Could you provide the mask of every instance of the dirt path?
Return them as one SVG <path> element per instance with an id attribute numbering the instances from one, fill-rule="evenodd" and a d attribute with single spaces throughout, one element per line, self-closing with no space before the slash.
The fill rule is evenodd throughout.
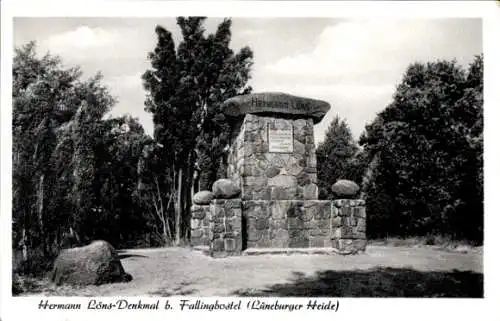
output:
<path id="1" fill-rule="evenodd" d="M 220 259 L 214 259 L 188 249 L 178 248 L 131 250 L 121 253 L 123 266 L 134 277 L 131 282 L 76 289 L 67 287 L 47 288 L 48 294 L 53 295 L 119 296 L 170 296 L 174 295 L 205 296 L 233 296 L 237 295 L 270 296 L 415 296 L 482 296 L 482 250 L 465 253 L 452 253 L 427 247 L 417 248 L 370 246 L 365 254 L 349 256 L 331 255 L 267 255 L 232 257 Z"/>

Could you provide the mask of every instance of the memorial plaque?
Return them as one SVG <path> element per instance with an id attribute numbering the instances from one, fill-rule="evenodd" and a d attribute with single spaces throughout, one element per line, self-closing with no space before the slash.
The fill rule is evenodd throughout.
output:
<path id="1" fill-rule="evenodd" d="M 287 129 L 282 129 L 278 130 L 272 129 L 268 127 L 268 132 L 269 152 L 284 153 L 293 153 L 293 128 Z"/>

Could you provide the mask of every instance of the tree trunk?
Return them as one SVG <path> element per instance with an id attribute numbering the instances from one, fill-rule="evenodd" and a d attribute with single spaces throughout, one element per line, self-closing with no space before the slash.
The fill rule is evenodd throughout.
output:
<path id="1" fill-rule="evenodd" d="M 21 244 L 22 250 L 23 262 L 26 262 L 28 259 L 28 239 L 26 231 L 26 228 L 23 228 L 22 231 L 22 241 L 21 239 L 22 246 Z"/>
<path id="2" fill-rule="evenodd" d="M 40 231 L 40 246 L 42 247 L 43 253 L 46 257 L 48 255 L 47 250 L 45 233 L 45 229 L 43 220 L 44 202 L 44 182 L 45 176 L 43 173 L 40 177 L 39 181 L 37 197 L 37 214 Z"/>
<path id="3" fill-rule="evenodd" d="M 193 188 L 193 181 L 195 169 L 194 159 L 195 161 L 195 155 L 191 154 L 190 160 L 188 163 L 187 174 L 186 178 L 185 201 L 184 207 L 183 226 L 184 226 L 183 231 L 183 236 L 185 240 L 189 240 L 189 233 L 190 221 L 191 217 L 190 212 L 192 202 L 193 192 L 192 194 Z"/>
<path id="4" fill-rule="evenodd" d="M 175 239 L 175 243 L 178 247 L 179 246 L 181 242 L 181 230 L 182 208 L 182 201 L 183 179 L 183 171 L 182 167 L 180 167 L 178 172 L 177 179 L 178 184 L 177 189 L 177 199 L 175 213 L 175 232 L 176 234 Z"/>

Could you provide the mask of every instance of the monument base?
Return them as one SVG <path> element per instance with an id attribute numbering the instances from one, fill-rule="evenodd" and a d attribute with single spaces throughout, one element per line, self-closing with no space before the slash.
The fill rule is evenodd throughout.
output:
<path id="1" fill-rule="evenodd" d="M 280 254 L 294 253 L 315 254 L 330 252 L 340 254 L 353 254 L 364 251 L 366 247 L 366 217 L 364 201 L 343 199 L 335 200 L 261 200 L 243 201 L 239 199 L 215 199 L 208 205 L 194 205 L 192 209 L 191 232 L 192 246 L 214 257 L 221 257 L 239 255 L 253 255 L 253 253 Z"/>

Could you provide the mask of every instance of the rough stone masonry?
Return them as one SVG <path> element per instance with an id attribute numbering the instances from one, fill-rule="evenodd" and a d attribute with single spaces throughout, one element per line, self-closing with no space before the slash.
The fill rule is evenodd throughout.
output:
<path id="1" fill-rule="evenodd" d="M 353 199 L 318 200 L 317 173 L 313 125 L 321 121 L 331 107 L 327 102 L 280 93 L 257 93 L 230 98 L 224 103 L 223 110 L 232 122 L 232 132 L 228 154 L 228 168 L 227 177 L 241 193 L 228 195 L 227 200 L 222 193 L 208 204 L 195 204 L 192 209 L 191 232 L 192 246 L 205 247 L 212 256 L 238 255 L 261 249 L 320 249 L 337 253 L 352 254 L 364 250 L 366 246 L 366 217 L 364 201 Z"/>

